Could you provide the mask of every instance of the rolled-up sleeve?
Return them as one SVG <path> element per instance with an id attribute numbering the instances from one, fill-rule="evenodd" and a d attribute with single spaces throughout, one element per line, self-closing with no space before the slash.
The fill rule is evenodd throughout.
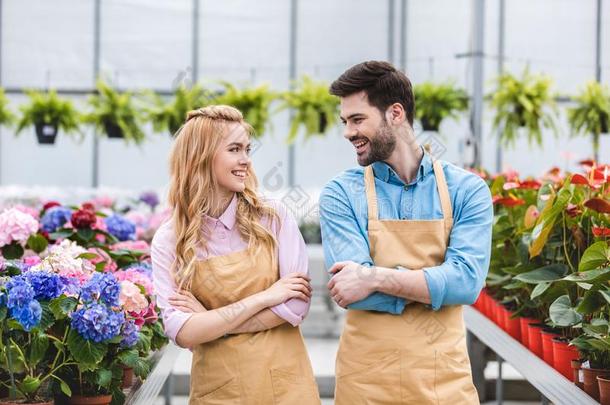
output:
<path id="1" fill-rule="evenodd" d="M 177 287 L 173 278 L 171 271 L 175 256 L 175 240 L 173 236 L 173 232 L 169 223 L 165 223 L 157 230 L 151 244 L 151 252 L 153 283 L 154 293 L 156 297 L 156 302 L 161 312 L 165 333 L 175 344 L 176 342 L 176 337 L 180 330 L 192 314 L 183 312 L 170 305 L 168 301 L 169 297 L 177 291 Z"/>
<path id="2" fill-rule="evenodd" d="M 446 253 L 444 262 L 440 265 L 423 269 L 430 294 L 431 305 L 434 310 L 438 310 L 444 305 L 469 305 L 475 301 L 484 283 L 488 270 L 490 259 L 493 212 L 493 206 L 489 189 L 483 180 L 473 176 L 472 183 L 463 185 L 462 189 L 469 193 L 464 197 L 450 234 L 450 241 Z"/>
<path id="3" fill-rule="evenodd" d="M 308 257 L 305 243 L 299 230 L 297 223 L 289 212 L 281 203 L 275 201 L 271 204 L 278 214 L 279 220 L 274 225 L 277 243 L 278 261 L 280 277 L 284 277 L 291 273 L 297 273 L 309 275 L 308 264 Z M 310 307 L 310 303 L 297 298 L 293 298 L 285 302 L 270 308 L 274 313 L 294 326 L 299 325 L 305 319 Z"/>

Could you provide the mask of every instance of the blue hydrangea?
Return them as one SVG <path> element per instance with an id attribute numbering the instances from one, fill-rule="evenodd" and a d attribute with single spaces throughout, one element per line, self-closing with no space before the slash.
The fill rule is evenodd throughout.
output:
<path id="1" fill-rule="evenodd" d="M 6 289 L 8 293 L 7 306 L 10 309 L 17 308 L 21 308 L 29 304 L 34 298 L 35 292 L 31 285 L 23 275 L 19 275 L 11 278 L 6 284 Z"/>
<path id="2" fill-rule="evenodd" d="M 109 340 L 119 335 L 121 328 L 125 321 L 123 312 L 115 312 L 110 308 L 102 304 L 95 303 L 85 307 L 83 307 L 72 313 L 71 318 L 71 325 L 84 339 L 98 343 Z"/>
<path id="3" fill-rule="evenodd" d="M 83 301 L 87 303 L 96 301 L 99 299 L 108 305 L 113 306 L 119 306 L 120 284 L 112 273 L 101 273 L 99 272 L 94 274 L 81 290 L 81 297 Z"/>
<path id="4" fill-rule="evenodd" d="M 139 337 L 139 332 L 134 320 L 128 320 L 124 325 L 122 333 L 123 338 L 121 342 L 121 347 L 130 347 L 134 346 L 137 342 Z"/>
<path id="5" fill-rule="evenodd" d="M 42 310 L 41 306 L 39 302 L 35 300 L 31 300 L 25 305 L 21 307 L 15 307 L 11 308 L 10 312 L 10 316 L 19 322 L 23 326 L 24 330 L 29 331 L 33 327 L 37 326 L 41 320 Z"/>
<path id="6" fill-rule="evenodd" d="M 116 237 L 119 241 L 135 240 L 136 227 L 133 222 L 117 214 L 112 214 L 114 215 L 109 216 L 104 219 L 106 225 L 109 233 Z"/>
<path id="7" fill-rule="evenodd" d="M 40 221 L 42 226 L 42 229 L 47 232 L 54 232 L 63 225 L 70 220 L 73 211 L 68 208 L 63 207 L 59 206 L 55 206 L 46 211 Z"/>
<path id="8" fill-rule="evenodd" d="M 34 290 L 34 298 L 38 300 L 49 300 L 59 296 L 65 291 L 64 280 L 65 278 L 53 273 L 46 271 L 29 271 L 23 274 Z"/>

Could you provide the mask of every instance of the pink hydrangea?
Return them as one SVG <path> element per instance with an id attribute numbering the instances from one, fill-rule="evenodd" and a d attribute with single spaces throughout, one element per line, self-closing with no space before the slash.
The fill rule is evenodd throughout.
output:
<path id="1" fill-rule="evenodd" d="M 113 199 L 111 197 L 105 196 L 98 196 L 91 201 L 97 209 L 102 208 L 111 208 L 114 203 Z"/>
<path id="2" fill-rule="evenodd" d="M 152 295 L 153 290 L 153 286 L 152 281 L 149 277 L 136 269 L 132 268 L 127 268 L 129 269 L 116 271 L 114 275 L 115 275 L 116 279 L 120 281 L 126 280 L 139 285 L 143 287 L 147 295 Z"/>
<path id="3" fill-rule="evenodd" d="M 140 288 L 130 281 L 124 280 L 120 282 L 121 293 L 120 291 L 119 301 L 123 309 L 129 312 L 134 312 L 139 313 L 147 309 L 149 304 L 146 298 L 140 290 Z"/>
<path id="4" fill-rule="evenodd" d="M 30 215 L 37 220 L 39 220 L 39 211 L 36 209 L 32 207 L 27 206 L 20 204 L 19 204 L 12 207 L 22 212 Z"/>
<path id="5" fill-rule="evenodd" d="M 13 242 L 25 243 L 30 236 L 38 231 L 39 226 L 38 222 L 34 217 L 15 208 L 11 208 L 0 213 L 0 247 L 10 244 Z"/>
<path id="6" fill-rule="evenodd" d="M 140 328 L 145 324 L 151 324 L 157 321 L 159 316 L 156 310 L 156 306 L 154 302 L 150 302 L 147 308 L 139 312 L 130 312 L 129 315 L 133 318 L 136 325 Z"/>
<path id="7" fill-rule="evenodd" d="M 125 250 L 140 251 L 149 254 L 150 252 L 150 248 L 149 244 L 145 241 L 141 240 L 137 240 L 133 241 L 125 241 L 116 243 L 109 247 L 114 251 L 123 249 Z"/>
<path id="8" fill-rule="evenodd" d="M 28 265 L 29 266 L 34 266 L 40 263 L 41 263 L 41 258 L 37 255 L 32 255 L 30 256 L 24 257 L 23 260 L 24 264 Z"/>

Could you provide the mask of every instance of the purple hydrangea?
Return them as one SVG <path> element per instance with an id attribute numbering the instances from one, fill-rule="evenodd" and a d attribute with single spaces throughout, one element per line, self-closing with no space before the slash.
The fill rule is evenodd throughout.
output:
<path id="1" fill-rule="evenodd" d="M 134 320 L 128 320 L 124 325 L 122 333 L 123 338 L 121 342 L 121 347 L 130 347 L 134 346 L 137 342 L 139 337 L 139 332 Z"/>
<path id="2" fill-rule="evenodd" d="M 136 228 L 135 224 L 131 221 L 117 214 L 112 214 L 114 215 L 109 216 L 104 219 L 106 225 L 109 233 L 116 237 L 119 241 L 135 240 Z"/>
<path id="3" fill-rule="evenodd" d="M 139 262 L 132 264 L 125 268 L 125 270 L 127 270 L 132 269 L 137 271 L 148 276 L 152 276 L 152 266 L 150 262 L 142 261 L 143 262 Z"/>
<path id="4" fill-rule="evenodd" d="M 153 209 L 159 204 L 159 199 L 157 195 L 154 191 L 150 191 L 148 192 L 144 192 L 140 195 L 139 199 L 142 203 L 143 202 L 149 206 Z"/>
<path id="5" fill-rule="evenodd" d="M 19 322 L 23 326 L 24 330 L 29 331 L 33 327 L 37 326 L 41 320 L 42 310 L 41 306 L 39 302 L 35 300 L 32 300 L 22 307 L 15 307 L 11 308 L 10 312 L 10 316 Z"/>
<path id="6" fill-rule="evenodd" d="M 85 307 L 83 307 L 72 313 L 71 318 L 71 325 L 84 339 L 98 343 L 109 340 L 119 335 L 121 328 L 125 321 L 124 313 L 120 312 L 115 312 L 110 308 L 102 304 L 95 303 Z"/>
<path id="7" fill-rule="evenodd" d="M 73 211 L 68 208 L 63 207 L 59 206 L 55 206 L 47 210 L 43 216 L 40 221 L 42 226 L 42 229 L 47 232 L 55 232 L 59 228 L 63 226 L 66 222 L 70 221 L 70 219 Z"/>
<path id="8" fill-rule="evenodd" d="M 38 300 L 49 300 L 60 296 L 66 289 L 64 278 L 55 273 L 53 273 L 46 271 L 29 271 L 23 274 L 34 290 L 34 298 Z"/>
<path id="9" fill-rule="evenodd" d="M 88 303 L 97 301 L 98 299 L 111 306 L 119 306 L 120 284 L 112 273 L 101 273 L 99 272 L 94 274 L 81 290 L 81 297 L 84 302 Z"/>

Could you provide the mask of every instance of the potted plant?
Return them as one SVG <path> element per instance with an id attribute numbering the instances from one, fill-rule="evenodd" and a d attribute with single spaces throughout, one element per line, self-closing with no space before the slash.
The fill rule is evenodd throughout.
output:
<path id="1" fill-rule="evenodd" d="M 464 89 L 458 88 L 452 83 L 442 83 L 438 84 L 430 82 L 425 82 L 414 86 L 413 90 L 416 104 L 415 114 L 415 118 L 419 120 L 424 131 L 433 131 L 438 132 L 441 122 L 446 118 L 459 118 L 459 113 L 468 110 L 468 96 Z"/>
<path id="2" fill-rule="evenodd" d="M 262 136 L 270 123 L 270 104 L 277 98 L 277 94 L 269 90 L 269 85 L 264 85 L 249 88 L 239 89 L 227 82 L 222 82 L 224 89 L 223 93 L 213 100 L 215 104 L 221 104 L 233 106 L 242 112 L 246 121 L 253 127 L 254 131 L 253 136 L 258 138 Z"/>
<path id="3" fill-rule="evenodd" d="M 59 130 L 63 130 L 66 134 L 79 133 L 79 125 L 80 115 L 70 101 L 61 98 L 57 95 L 56 91 L 52 90 L 46 93 L 30 90 L 25 92 L 29 98 L 29 103 L 20 107 L 21 112 L 21 116 L 18 121 L 16 135 L 29 126 L 34 126 L 39 144 L 54 144 Z"/>
<path id="4" fill-rule="evenodd" d="M 303 127 L 304 131 L 304 135 L 306 139 L 314 135 L 323 135 L 330 127 L 336 123 L 339 110 L 339 98 L 328 93 L 328 87 L 325 83 L 317 82 L 304 75 L 293 91 L 285 92 L 282 96 L 282 104 L 278 110 L 290 109 L 293 111 L 293 115 L 287 141 L 291 143 L 295 141 L 300 128 Z"/>
<path id="5" fill-rule="evenodd" d="M 0 89 L 0 125 L 10 126 L 16 121 L 16 116 L 12 113 L 8 107 L 9 101 L 5 94 L 4 89 Z"/>
<path id="6" fill-rule="evenodd" d="M 144 113 L 147 119 L 153 123 L 153 129 L 157 132 L 167 131 L 174 137 L 185 121 L 188 112 L 205 106 L 211 104 L 212 93 L 198 85 L 188 88 L 183 85 L 176 88 L 172 101 L 166 101 L 161 97 L 155 93 L 149 92 L 147 94 L 148 106 L 144 108 Z"/>
<path id="7" fill-rule="evenodd" d="M 140 127 L 141 119 L 141 115 L 140 111 L 134 104 L 133 98 L 131 92 L 119 92 L 100 80 L 97 81 L 97 93 L 89 98 L 88 102 L 93 110 L 84 116 L 84 121 L 94 126 L 105 133 L 110 138 L 122 138 L 127 142 L 133 142 L 138 145 L 142 143 L 145 139 L 145 135 Z"/>
<path id="8" fill-rule="evenodd" d="M 505 73 L 497 78 L 497 90 L 491 96 L 490 104 L 496 111 L 493 123 L 494 130 L 500 129 L 500 142 L 507 146 L 514 146 L 521 130 L 527 133 L 528 143 L 542 145 L 542 132 L 543 128 L 551 129 L 554 133 L 557 133 L 555 121 L 556 113 L 556 108 L 552 91 L 552 82 L 550 78 L 531 74 L 526 69 L 520 79 L 509 73 Z"/>
<path id="9" fill-rule="evenodd" d="M 593 81 L 588 83 L 579 95 L 573 98 L 576 103 L 576 107 L 568 109 L 568 121 L 574 134 L 580 134 L 589 135 L 592 137 L 593 149 L 596 162 L 599 156 L 599 139 L 601 134 L 608 134 L 610 126 L 610 91 L 607 87 Z"/>

